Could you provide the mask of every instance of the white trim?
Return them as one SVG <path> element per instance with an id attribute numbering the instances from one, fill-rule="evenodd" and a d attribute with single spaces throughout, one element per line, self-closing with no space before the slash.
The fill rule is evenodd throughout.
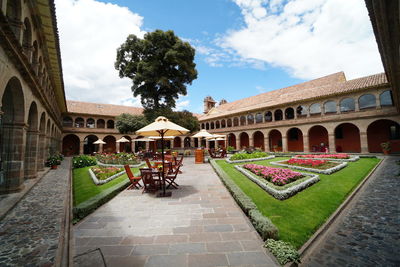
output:
<path id="1" fill-rule="evenodd" d="M 259 158 L 246 159 L 240 160 L 235 160 L 231 161 L 230 158 L 230 157 L 225 159 L 226 162 L 231 163 L 236 163 L 251 162 L 256 161 L 267 160 L 275 158 L 275 155 L 272 155 L 270 156 Z"/>
<path id="2" fill-rule="evenodd" d="M 91 168 L 88 169 L 89 173 L 93 181 L 96 185 L 101 185 L 107 183 L 112 180 L 124 174 L 125 172 L 125 170 L 118 173 L 104 180 L 99 180 L 96 176 L 91 169 Z"/>
<path id="3" fill-rule="evenodd" d="M 352 156 L 348 159 L 344 159 L 328 158 L 313 158 L 299 157 L 295 156 L 294 158 L 301 159 L 307 159 L 324 160 L 332 161 L 349 162 L 353 162 L 358 161 L 360 157 L 358 156 Z"/>
<path id="4" fill-rule="evenodd" d="M 287 164 L 281 163 L 282 162 L 286 161 L 288 160 L 284 160 L 280 161 L 270 162 L 272 165 L 276 165 L 296 169 L 307 171 L 324 174 L 329 175 L 342 169 L 346 167 L 347 166 L 347 162 L 342 162 L 338 165 L 334 167 L 327 169 L 323 170 L 321 169 L 317 169 L 309 167 L 305 167 Z M 301 158 L 296 158 L 299 159 L 303 159 Z"/>

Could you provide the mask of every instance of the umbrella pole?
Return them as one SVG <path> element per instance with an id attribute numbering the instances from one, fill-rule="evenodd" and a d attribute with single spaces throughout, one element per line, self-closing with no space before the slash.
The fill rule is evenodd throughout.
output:
<path id="1" fill-rule="evenodd" d="M 161 176 L 162 174 L 163 188 L 163 192 L 157 195 L 157 197 L 168 197 L 172 195 L 172 193 L 170 192 L 166 193 L 165 180 L 165 172 L 164 155 L 164 134 L 166 134 L 162 131 L 160 131 L 161 141 L 161 145 L 162 163 L 162 171 Z"/>

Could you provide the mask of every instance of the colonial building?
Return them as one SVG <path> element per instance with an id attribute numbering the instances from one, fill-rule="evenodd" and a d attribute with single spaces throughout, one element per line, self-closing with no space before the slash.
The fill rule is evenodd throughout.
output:
<path id="1" fill-rule="evenodd" d="M 213 133 L 224 134 L 228 136 L 228 145 L 232 146 L 237 149 L 248 147 L 257 147 L 267 151 L 302 152 L 319 152 L 324 151 L 328 148 L 330 152 L 353 152 L 357 153 L 382 152 L 380 144 L 384 142 L 390 142 L 392 146 L 392 152 L 400 152 L 400 119 L 398 108 L 394 104 L 391 87 L 384 73 L 351 80 L 347 80 L 343 71 L 331 75 L 285 88 L 250 97 L 229 103 L 223 102 L 215 107 L 216 102 L 209 96 L 204 99 L 205 114 L 200 119 L 200 128 L 205 129 Z M 212 141 L 209 145 L 215 145 Z"/>
<path id="2" fill-rule="evenodd" d="M 0 118 L 0 149 L 1 153 L 0 176 L 0 193 L 18 191 L 23 187 L 24 180 L 36 178 L 37 172 L 44 169 L 44 161 L 48 154 L 59 150 L 62 133 L 61 114 L 67 112 L 64 90 L 59 44 L 54 6 L 53 1 L 38 0 L 34 1 L 8 0 L 0 0 L 0 102 L 1 107 Z"/>

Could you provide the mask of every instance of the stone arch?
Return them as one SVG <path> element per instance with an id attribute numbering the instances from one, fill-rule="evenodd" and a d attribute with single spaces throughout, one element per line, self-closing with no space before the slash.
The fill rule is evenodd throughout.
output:
<path id="1" fill-rule="evenodd" d="M 173 143 L 173 147 L 175 148 L 179 148 L 183 147 L 181 145 L 181 138 L 177 136 L 177 137 L 174 138 Z"/>
<path id="2" fill-rule="evenodd" d="M 353 98 L 348 97 L 346 98 L 341 99 L 340 104 L 340 111 L 343 112 L 348 112 L 355 111 L 355 102 Z"/>
<path id="3" fill-rule="evenodd" d="M 203 123 L 201 123 L 201 129 L 205 129 L 205 124 Z"/>
<path id="4" fill-rule="evenodd" d="M 132 138 L 129 136 L 126 135 L 122 137 L 127 138 L 125 139 L 129 140 L 129 142 L 119 143 L 120 148 L 119 151 L 122 152 L 128 153 L 132 152 Z"/>
<path id="5" fill-rule="evenodd" d="M 227 120 L 227 127 L 232 127 L 232 119 L 230 118 L 228 119 Z"/>
<path id="6" fill-rule="evenodd" d="M 62 151 L 63 155 L 68 156 L 72 156 L 77 155 L 79 154 L 80 146 L 80 140 L 78 136 L 74 134 L 69 134 L 65 136 L 64 137 L 62 141 Z"/>
<path id="7" fill-rule="evenodd" d="M 274 152 L 281 151 L 282 151 L 282 135 L 280 131 L 276 129 L 274 129 L 269 132 L 269 141 L 270 151 L 276 151 Z"/>
<path id="8" fill-rule="evenodd" d="M 307 116 L 308 112 L 307 114 L 308 109 L 307 107 L 303 105 L 298 105 L 300 106 L 297 106 L 296 110 L 297 118 L 307 117 Z"/>
<path id="9" fill-rule="evenodd" d="M 210 128 L 210 126 L 208 122 L 206 124 L 206 130 L 209 130 Z"/>
<path id="10" fill-rule="evenodd" d="M 235 134 L 231 133 L 228 136 L 228 146 L 231 146 L 235 148 L 233 149 L 237 149 L 236 144 L 236 138 Z"/>
<path id="11" fill-rule="evenodd" d="M 337 112 L 337 107 L 336 102 L 332 100 L 329 100 L 324 103 L 324 114 L 333 114 Z"/>
<path id="12" fill-rule="evenodd" d="M 241 117 L 240 115 L 240 125 L 242 126 L 246 125 L 246 117 L 242 115 Z"/>
<path id="13" fill-rule="evenodd" d="M 361 96 L 360 96 L 358 100 L 359 104 L 359 108 L 360 110 L 362 109 L 375 108 L 376 106 L 376 96 L 372 94 L 365 94 Z"/>
<path id="14" fill-rule="evenodd" d="M 368 147 L 369 152 L 382 152 L 380 144 L 384 142 L 391 142 L 391 152 L 400 152 L 400 127 L 399 123 L 392 120 L 384 119 L 380 119 L 375 121 L 368 125 L 367 131 L 367 135 Z"/>
<path id="15" fill-rule="evenodd" d="M 38 55 L 39 49 L 37 41 L 35 40 L 33 43 L 32 50 L 33 48 L 32 57 L 32 62 L 34 66 L 35 73 L 38 74 Z"/>
<path id="16" fill-rule="evenodd" d="M 252 114 L 248 114 L 247 117 L 247 124 L 250 125 L 254 124 L 254 115 Z"/>
<path id="17" fill-rule="evenodd" d="M 24 27 L 22 39 L 22 45 L 24 53 L 27 57 L 30 62 L 32 62 L 31 52 L 32 50 L 32 29 L 31 24 L 28 18 L 25 18 L 24 21 Z"/>
<path id="18" fill-rule="evenodd" d="M 304 149 L 304 144 L 303 135 L 302 131 L 298 128 L 297 127 L 293 127 L 288 130 L 286 134 L 287 138 L 287 141 L 288 151 L 293 152 L 302 152 Z"/>
<path id="19" fill-rule="evenodd" d="M 222 119 L 221 122 L 221 128 L 225 128 L 226 127 L 226 123 L 225 119 Z"/>
<path id="20" fill-rule="evenodd" d="M 308 135 L 309 137 L 309 143 L 310 151 L 313 152 L 325 152 L 325 147 L 329 147 L 329 143 L 328 132 L 326 128 L 320 125 L 315 125 L 309 129 Z"/>
<path id="21" fill-rule="evenodd" d="M 272 116 L 272 112 L 271 111 L 267 111 L 267 113 L 266 111 L 264 115 L 265 121 L 266 122 L 271 122 L 273 118 Z"/>
<path id="22" fill-rule="evenodd" d="M 86 127 L 89 128 L 95 128 L 95 120 L 92 118 L 88 118 L 86 121 Z"/>
<path id="23" fill-rule="evenodd" d="M 83 147 L 83 154 L 94 154 L 92 153 L 96 152 L 96 145 L 93 143 L 98 140 L 98 137 L 95 135 L 89 135 L 85 137 L 83 141 L 84 142 Z"/>
<path id="24" fill-rule="evenodd" d="M 275 121 L 279 121 L 283 120 L 283 114 L 282 110 L 278 109 L 276 111 L 275 109 L 274 115 Z"/>
<path id="25" fill-rule="evenodd" d="M 217 120 L 215 123 L 215 129 L 219 129 L 220 127 L 220 122 Z"/>
<path id="26" fill-rule="evenodd" d="M 114 120 L 108 120 L 107 123 L 107 129 L 114 129 Z"/>
<path id="27" fill-rule="evenodd" d="M 63 119 L 63 123 L 62 121 L 63 127 L 73 127 L 73 119 L 69 116 L 64 116 Z"/>
<path id="28" fill-rule="evenodd" d="M 24 180 L 23 173 L 23 164 L 25 148 L 24 143 L 24 128 L 25 108 L 24 96 L 21 84 L 18 78 L 14 77 L 8 81 L 3 94 L 1 109 L 3 111 L 0 135 L 1 140 L 0 145 L 1 156 L 3 163 L 3 172 L 4 180 L 0 181 L 0 192 L 11 192 L 20 190 L 20 188 Z"/>
<path id="29" fill-rule="evenodd" d="M 261 114 L 260 112 L 256 114 L 255 117 L 255 122 L 258 123 L 262 123 L 263 121 L 263 117 L 262 112 Z"/>
<path id="30" fill-rule="evenodd" d="M 116 151 L 116 139 L 115 137 L 111 135 L 106 135 L 108 136 L 104 137 L 103 141 L 107 143 L 103 145 L 103 148 L 104 152 L 109 153 L 115 153 Z"/>
<path id="31" fill-rule="evenodd" d="M 344 123 L 337 125 L 334 132 L 335 134 L 335 146 L 336 152 L 353 152 L 360 153 L 361 151 L 360 133 L 359 128 L 355 125 L 351 123 Z"/>
<path id="32" fill-rule="evenodd" d="M 143 151 L 146 147 L 146 142 L 144 141 L 135 141 L 135 152 L 138 152 L 141 148 Z M 157 142 L 152 142 L 153 147 L 153 151 L 156 151 L 157 150 L 156 143 Z M 137 136 L 136 139 L 140 139 L 144 137 L 145 136 Z"/>
<path id="33" fill-rule="evenodd" d="M 184 147 L 187 148 L 191 147 L 191 138 L 189 137 L 185 137 L 184 140 Z"/>
<path id="34" fill-rule="evenodd" d="M 37 169 L 39 170 L 43 170 L 45 157 L 45 142 L 46 122 L 46 113 L 44 112 L 43 111 L 40 118 L 39 127 L 39 143 L 38 145 L 39 149 L 38 156 Z"/>
<path id="35" fill-rule="evenodd" d="M 309 109 L 309 113 L 311 116 L 314 115 L 320 115 L 321 113 L 321 107 L 320 103 L 314 103 L 310 105 Z"/>
<path id="36" fill-rule="evenodd" d="M 97 128 L 105 128 L 105 123 L 104 119 L 98 119 L 97 122 Z"/>
<path id="37" fill-rule="evenodd" d="M 26 135 L 25 146 L 24 169 L 24 175 L 25 179 L 32 179 L 37 177 L 37 163 L 38 141 L 38 111 L 36 103 L 33 101 L 30 106 L 28 114 L 28 119 L 27 123 L 28 127 Z"/>
<path id="38" fill-rule="evenodd" d="M 285 109 L 285 119 L 287 120 L 294 119 L 295 115 L 294 113 L 294 109 L 291 107 L 289 107 Z"/>
<path id="39" fill-rule="evenodd" d="M 214 129 L 215 127 L 214 126 L 214 122 L 211 122 L 210 125 L 210 129 Z"/>
<path id="40" fill-rule="evenodd" d="M 78 116 L 75 120 L 75 127 L 78 128 L 83 128 L 85 124 L 85 122 L 83 118 L 79 117 Z"/>
<path id="41" fill-rule="evenodd" d="M 390 90 L 385 90 L 379 95 L 380 101 L 381 106 L 384 107 L 389 106 L 393 106 L 393 98 L 392 91 Z"/>
<path id="42" fill-rule="evenodd" d="M 253 133 L 253 137 L 254 147 L 256 148 L 260 148 L 264 151 L 265 150 L 264 141 L 264 135 L 261 131 L 257 131 Z"/>
<path id="43" fill-rule="evenodd" d="M 242 134 L 241 132 L 239 136 L 240 144 L 240 148 L 242 149 L 244 148 L 248 148 L 250 145 L 249 140 L 249 136 L 246 132 L 242 132 Z"/>
<path id="44" fill-rule="evenodd" d="M 238 117 L 234 117 L 233 122 L 233 126 L 236 127 L 234 126 L 239 126 L 239 118 Z"/>

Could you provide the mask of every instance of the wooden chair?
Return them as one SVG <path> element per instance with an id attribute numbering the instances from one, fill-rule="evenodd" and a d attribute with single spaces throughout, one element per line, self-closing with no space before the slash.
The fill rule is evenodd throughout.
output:
<path id="1" fill-rule="evenodd" d="M 155 165 L 151 165 L 151 164 L 148 158 L 145 159 L 145 160 L 148 168 L 153 169 L 157 167 Z"/>
<path id="2" fill-rule="evenodd" d="M 173 173 L 169 174 L 165 177 L 165 179 L 168 184 L 166 187 L 167 188 L 169 188 L 171 186 L 177 189 L 180 186 L 175 182 L 175 178 L 176 179 L 179 172 L 179 170 L 182 165 L 179 165 L 175 170 Z"/>
<path id="3" fill-rule="evenodd" d="M 176 163 L 172 165 L 172 168 L 175 172 L 177 168 L 181 166 L 183 166 L 183 161 L 184 155 L 181 155 L 181 157 L 179 161 L 178 162 L 176 158 L 175 162 Z M 179 173 L 182 173 L 182 171 L 179 171 Z"/>
<path id="4" fill-rule="evenodd" d="M 147 192 L 156 192 L 160 187 L 160 180 L 158 179 L 154 179 L 153 174 L 153 170 L 150 168 L 141 168 L 140 170 L 142 179 L 144 186 L 142 193 Z"/>
<path id="5" fill-rule="evenodd" d="M 124 165 L 125 171 L 131 183 L 131 184 L 127 189 L 127 190 L 131 190 L 135 188 L 136 189 L 140 189 L 141 186 L 139 182 L 142 178 L 139 176 L 140 177 L 135 177 L 132 172 L 129 166 L 130 165 Z"/>

